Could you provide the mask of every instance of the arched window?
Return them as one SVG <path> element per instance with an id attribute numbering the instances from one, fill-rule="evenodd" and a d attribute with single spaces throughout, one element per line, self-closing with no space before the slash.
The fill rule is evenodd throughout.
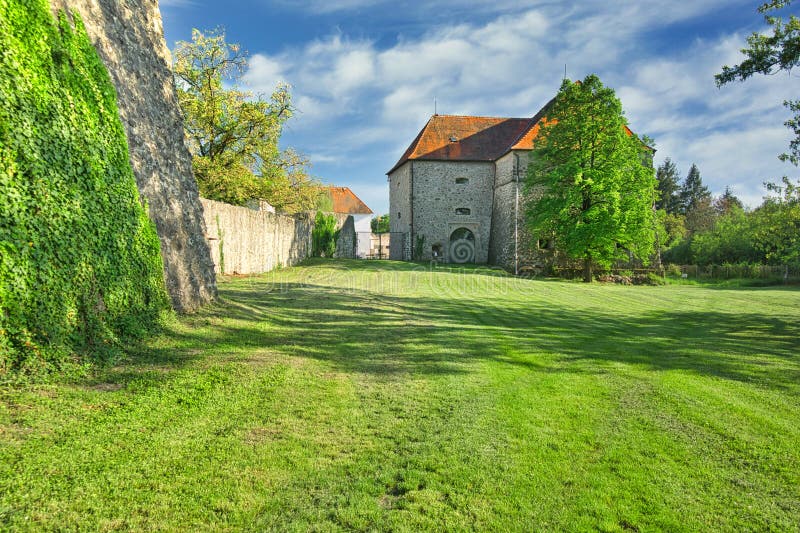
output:
<path id="1" fill-rule="evenodd" d="M 449 252 L 449 260 L 455 263 L 471 263 L 475 261 L 475 236 L 468 228 L 458 228 L 450 235 Z"/>
<path id="2" fill-rule="evenodd" d="M 467 184 L 469 180 L 465 177 L 458 177 L 460 178 L 456 178 L 455 183 L 458 184 Z"/>
<path id="3" fill-rule="evenodd" d="M 471 210 L 468 208 L 456 208 L 455 213 L 458 215 L 469 215 L 471 214 Z"/>

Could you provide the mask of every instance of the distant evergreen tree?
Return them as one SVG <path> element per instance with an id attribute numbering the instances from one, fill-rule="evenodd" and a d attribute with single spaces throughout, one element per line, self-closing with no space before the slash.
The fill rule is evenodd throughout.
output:
<path id="1" fill-rule="evenodd" d="M 705 207 L 706 204 L 710 204 L 712 195 L 708 188 L 703 184 L 699 169 L 697 168 L 696 164 L 692 164 L 689 172 L 681 188 L 679 195 L 682 214 L 687 214 L 699 207 Z"/>
<path id="2" fill-rule="evenodd" d="M 664 210 L 669 214 L 675 214 L 680 212 L 681 203 L 679 194 L 680 188 L 678 173 L 677 167 L 670 158 L 666 158 L 662 165 L 658 167 L 656 175 L 658 183 L 659 198 L 656 203 L 656 208 Z"/>
<path id="3" fill-rule="evenodd" d="M 719 197 L 714 200 L 713 206 L 719 215 L 723 215 L 728 213 L 733 209 L 743 209 L 743 204 L 733 193 L 730 186 L 726 186 L 725 190 L 722 196 Z"/>

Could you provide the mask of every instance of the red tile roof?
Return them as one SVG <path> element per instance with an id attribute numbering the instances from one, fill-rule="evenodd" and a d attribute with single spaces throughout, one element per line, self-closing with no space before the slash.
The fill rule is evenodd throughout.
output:
<path id="1" fill-rule="evenodd" d="M 490 161 L 494 161 L 508 151 L 509 147 L 530 127 L 530 119 L 440 115 L 434 114 L 397 163 L 392 169 L 390 173 L 410 159 L 415 160 Z"/>
<path id="2" fill-rule="evenodd" d="M 552 98 L 533 118 L 509 118 L 439 115 L 433 115 L 400 159 L 388 173 L 391 173 L 409 160 L 491 161 L 495 161 L 512 150 L 532 150 L 542 124 L 546 121 L 545 114 L 556 98 Z M 633 135 L 632 131 L 625 125 L 626 134 Z"/>
<path id="3" fill-rule="evenodd" d="M 347 187 L 326 187 L 327 191 L 332 201 L 334 213 L 353 214 L 373 214 L 372 210 Z"/>

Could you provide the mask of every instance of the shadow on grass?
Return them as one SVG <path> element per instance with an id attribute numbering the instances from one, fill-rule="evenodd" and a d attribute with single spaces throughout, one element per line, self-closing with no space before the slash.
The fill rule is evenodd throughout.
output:
<path id="1" fill-rule="evenodd" d="M 342 372 L 368 374 L 378 378 L 393 379 L 412 374 L 456 374 L 476 371 L 475 365 L 489 360 L 524 367 L 536 372 L 607 373 L 611 364 L 623 363 L 654 371 L 680 370 L 781 389 L 798 389 L 800 381 L 800 327 L 795 317 L 779 317 L 746 312 L 688 311 L 657 308 L 637 314 L 591 309 L 575 309 L 539 299 L 446 298 L 393 295 L 321 283 L 275 283 L 256 277 L 221 284 L 221 301 L 195 317 L 183 319 L 184 325 L 153 341 L 146 349 L 133 349 L 126 363 L 102 373 L 101 381 L 124 384 L 136 379 L 165 384 L 175 370 L 200 361 L 209 364 L 245 358 L 264 349 L 276 355 L 320 360 Z M 386 261 L 377 266 L 373 263 L 363 269 L 382 273 L 396 268 L 411 272 L 418 266 Z M 322 262 L 323 267 L 348 269 L 367 262 Z"/>

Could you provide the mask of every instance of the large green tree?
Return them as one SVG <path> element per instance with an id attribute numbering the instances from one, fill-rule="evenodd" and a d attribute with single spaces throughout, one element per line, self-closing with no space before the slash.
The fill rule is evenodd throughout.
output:
<path id="1" fill-rule="evenodd" d="M 571 258 L 582 261 L 585 281 L 591 282 L 594 265 L 608 266 L 614 261 L 632 254 L 647 261 L 653 252 L 655 231 L 654 204 L 657 194 L 650 149 L 628 129 L 621 103 L 612 89 L 604 86 L 596 75 L 589 75 L 581 82 L 564 81 L 547 115 L 531 157 L 526 183 L 527 192 L 531 200 L 525 212 L 533 237 L 554 235 L 556 246 Z"/>
<path id="2" fill-rule="evenodd" d="M 753 213 L 756 227 L 754 239 L 758 248 L 765 254 L 766 261 L 773 264 L 785 264 L 800 265 L 800 182 L 795 183 L 784 177 L 781 184 L 771 183 L 766 184 L 770 194 L 759 208 Z"/>
<path id="3" fill-rule="evenodd" d="M 774 13 L 791 5 L 794 0 L 772 0 L 759 6 L 759 12 L 764 14 L 765 20 L 771 27 L 771 33 L 766 34 L 754 33 L 747 38 L 747 47 L 741 50 L 746 57 L 741 63 L 732 67 L 726 65 L 715 78 L 718 87 L 734 81 L 743 81 L 756 74 L 772 74 L 782 71 L 789 72 L 800 64 L 800 19 L 794 15 L 790 15 L 788 21 Z M 790 150 L 780 156 L 781 160 L 790 162 L 796 166 L 800 161 L 800 100 L 788 100 L 783 103 L 794 115 L 784 124 L 796 135 L 790 143 Z"/>
<path id="4" fill-rule="evenodd" d="M 221 31 L 205 32 L 194 29 L 191 42 L 178 42 L 174 54 L 174 69 L 179 102 L 183 112 L 187 143 L 193 155 L 193 166 L 201 194 L 205 197 L 243 206 L 250 200 L 265 200 L 282 211 L 295 212 L 313 208 L 319 190 L 307 171 L 308 161 L 292 150 L 282 151 L 278 146 L 283 127 L 293 113 L 291 94 L 288 86 L 279 84 L 268 99 L 240 89 L 239 82 L 247 66 L 247 55 L 238 44 L 227 44 Z"/>
<path id="5" fill-rule="evenodd" d="M 679 173 L 674 162 L 668 156 L 658 168 L 656 172 L 657 184 L 659 195 L 656 205 L 656 209 L 662 209 L 669 214 L 680 213 L 680 198 L 679 194 L 680 188 L 679 177 Z"/>

